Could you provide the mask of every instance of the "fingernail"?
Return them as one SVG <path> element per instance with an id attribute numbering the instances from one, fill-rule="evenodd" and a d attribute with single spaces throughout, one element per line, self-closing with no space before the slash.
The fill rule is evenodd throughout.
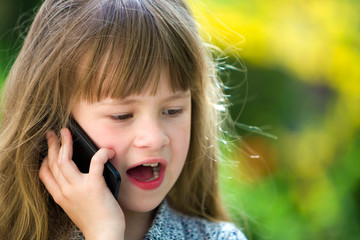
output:
<path id="1" fill-rule="evenodd" d="M 47 156 L 43 159 L 43 163 L 47 163 L 48 161 L 48 156 Z"/>
<path id="2" fill-rule="evenodd" d="M 65 131 L 66 130 L 62 129 L 60 131 L 61 136 L 64 137 L 65 135 Z"/>
<path id="3" fill-rule="evenodd" d="M 110 151 L 110 156 L 108 157 L 113 158 L 115 155 L 115 151 L 111 150 Z"/>
<path id="4" fill-rule="evenodd" d="M 46 133 L 46 138 L 49 138 L 52 134 L 52 133 L 49 129 Z"/>

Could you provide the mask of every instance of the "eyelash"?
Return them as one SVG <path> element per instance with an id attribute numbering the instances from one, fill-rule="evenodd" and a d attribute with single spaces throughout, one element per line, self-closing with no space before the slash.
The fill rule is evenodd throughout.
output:
<path id="1" fill-rule="evenodd" d="M 183 112 L 183 109 L 168 109 L 164 111 L 163 112 L 164 115 L 168 115 L 172 117 L 180 114 Z"/>
<path id="2" fill-rule="evenodd" d="M 133 114 L 132 113 L 128 113 L 128 114 L 115 115 L 111 116 L 111 119 L 117 121 L 125 121 L 133 117 Z"/>
<path id="3" fill-rule="evenodd" d="M 118 121 L 125 121 L 133 117 L 134 115 L 131 113 L 127 113 L 129 114 L 114 115 L 109 117 L 113 120 Z M 174 117 L 182 113 L 183 111 L 183 109 L 167 109 L 162 112 L 163 115 L 168 115 L 170 117 Z"/>

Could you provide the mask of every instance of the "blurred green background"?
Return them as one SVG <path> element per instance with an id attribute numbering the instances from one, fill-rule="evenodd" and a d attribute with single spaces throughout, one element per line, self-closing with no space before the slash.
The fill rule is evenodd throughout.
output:
<path id="1" fill-rule="evenodd" d="M 247 72 L 226 70 L 227 85 L 239 86 L 230 91 L 232 103 L 231 114 L 238 123 L 238 134 L 242 137 L 225 154 L 231 161 L 223 163 L 221 183 L 233 220 L 243 228 L 249 239 L 259 240 L 278 239 L 327 239 L 360 239 L 360 39 L 360 2 L 356 0 L 329 0 L 325 1 L 277 0 L 273 1 L 247 0 L 221 0 L 189 1 L 202 27 L 202 34 L 205 39 L 220 47 L 230 57 L 225 61 L 241 68 L 236 57 L 241 56 L 246 65 Z M 26 29 L 33 16 L 33 7 L 39 4 L 39 0 L 0 0 L 0 78 L 2 83 L 21 44 Z"/>

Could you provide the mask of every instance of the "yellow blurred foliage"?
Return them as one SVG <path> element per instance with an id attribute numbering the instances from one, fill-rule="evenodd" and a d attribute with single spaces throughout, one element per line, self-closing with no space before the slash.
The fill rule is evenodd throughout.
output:
<path id="1" fill-rule="evenodd" d="M 203 29 L 203 36 L 221 47 L 225 49 L 231 46 L 240 51 L 241 55 L 247 62 L 262 66 L 280 67 L 290 71 L 305 82 L 326 84 L 343 94 L 354 96 L 360 95 L 360 72 L 358 68 L 360 64 L 360 34 L 359 30 L 360 22 L 358 15 L 360 11 L 360 1 L 341 1 L 337 0 L 319 1 L 315 0 L 305 1 L 296 0 L 288 1 L 283 0 L 271 1 L 252 0 L 248 1 L 226 0 L 228 1 L 210 0 L 205 3 L 201 1 L 189 1 L 192 8 Z"/>

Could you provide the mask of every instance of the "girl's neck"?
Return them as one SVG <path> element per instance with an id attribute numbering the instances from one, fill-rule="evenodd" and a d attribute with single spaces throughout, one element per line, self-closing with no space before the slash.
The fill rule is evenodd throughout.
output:
<path id="1" fill-rule="evenodd" d="M 125 218 L 126 223 L 125 236 L 125 240 L 131 239 L 132 240 L 142 240 L 149 229 L 155 216 L 156 210 L 154 210 L 150 212 L 145 213 L 141 213 L 124 210 L 123 210 Z"/>

